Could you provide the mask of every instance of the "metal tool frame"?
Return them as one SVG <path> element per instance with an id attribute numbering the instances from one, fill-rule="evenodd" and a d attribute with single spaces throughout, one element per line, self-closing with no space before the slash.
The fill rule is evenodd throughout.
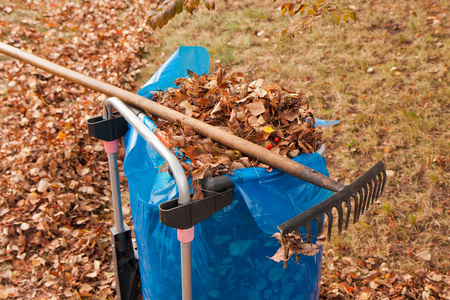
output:
<path id="1" fill-rule="evenodd" d="M 113 108 L 115 108 L 125 119 L 138 132 L 169 165 L 177 185 L 179 194 L 178 203 L 180 205 L 190 203 L 190 197 L 189 186 L 183 169 L 179 161 L 176 157 L 143 122 L 142 118 L 145 116 L 140 110 L 125 105 L 119 98 L 113 97 L 108 99 L 104 102 L 103 111 L 103 116 L 104 120 L 113 118 Z M 124 224 L 122 211 L 118 170 L 116 153 L 109 153 L 113 151 L 107 151 L 111 185 L 115 227 L 112 230 L 113 236 L 118 238 L 115 241 L 118 251 L 125 251 L 130 241 L 127 242 L 125 233 L 130 230 Z M 185 231 L 178 229 L 178 234 L 181 246 L 182 293 L 183 300 L 192 300 L 191 242 L 193 238 L 193 230 L 189 231 L 188 238 L 182 238 Z M 119 278 L 119 263 L 115 254 L 115 266 L 116 278 Z M 118 295 L 120 300 L 122 297 L 121 284 L 117 281 Z M 138 115 L 142 116 L 139 119 Z"/>

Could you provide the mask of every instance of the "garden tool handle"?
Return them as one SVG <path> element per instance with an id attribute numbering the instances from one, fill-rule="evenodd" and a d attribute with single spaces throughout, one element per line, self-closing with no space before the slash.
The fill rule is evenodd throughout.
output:
<path id="1" fill-rule="evenodd" d="M 190 196 L 189 185 L 184 173 L 184 171 L 178 159 L 160 140 L 139 118 L 131 109 L 116 97 L 111 97 L 106 100 L 104 104 L 104 118 L 110 118 L 112 114 L 112 108 L 113 106 L 142 137 L 169 165 L 177 185 L 179 196 L 178 202 L 181 204 L 185 204 L 190 202 Z"/>
<path id="2" fill-rule="evenodd" d="M 263 163 L 290 175 L 326 189 L 337 192 L 342 189 L 344 185 L 312 169 L 255 144 L 242 138 L 236 136 L 219 128 L 215 127 L 159 104 L 154 101 L 150 101 L 146 98 L 107 83 L 98 80 L 66 68 L 19 49 L 0 42 L 0 52 L 58 76 L 93 90 L 111 97 L 116 97 L 120 99 L 125 103 L 170 121 L 191 126 L 197 133 L 245 154 Z"/>
<path id="3" fill-rule="evenodd" d="M 118 233 L 122 233 L 125 232 L 125 226 L 124 226 L 122 209 L 120 187 L 118 167 L 117 161 L 118 143 L 117 139 L 113 141 L 104 141 L 104 146 L 106 154 L 107 153 L 109 168 L 111 187 L 111 193 L 113 206 L 115 226 Z M 121 243 L 120 251 L 125 251 L 126 243 Z"/>

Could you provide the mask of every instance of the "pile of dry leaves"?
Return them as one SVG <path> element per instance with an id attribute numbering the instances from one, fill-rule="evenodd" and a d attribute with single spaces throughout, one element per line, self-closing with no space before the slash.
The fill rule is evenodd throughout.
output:
<path id="1" fill-rule="evenodd" d="M 321 142 L 322 131 L 314 126 L 314 118 L 309 106 L 308 101 L 303 94 L 290 91 L 275 83 L 267 83 L 262 79 L 253 80 L 250 76 L 246 76 L 242 73 L 227 74 L 223 69 L 219 69 L 214 75 L 200 75 L 190 72 L 190 77 L 176 79 L 177 89 L 170 89 L 166 92 L 155 93 L 152 98 L 163 105 L 243 138 L 286 157 L 292 158 L 302 153 L 310 153 L 315 152 Z M 255 166 L 263 167 L 270 170 L 270 167 L 248 157 L 242 155 L 239 151 L 230 149 L 205 137 L 196 134 L 190 126 L 182 125 L 159 119 L 156 124 L 163 134 L 171 149 L 176 152 L 182 161 L 188 158 L 191 164 L 183 164 L 192 177 L 193 181 L 209 176 L 215 176 L 223 174 L 231 174 L 233 170 Z M 202 198 L 200 186 L 194 193 L 194 199 Z"/>

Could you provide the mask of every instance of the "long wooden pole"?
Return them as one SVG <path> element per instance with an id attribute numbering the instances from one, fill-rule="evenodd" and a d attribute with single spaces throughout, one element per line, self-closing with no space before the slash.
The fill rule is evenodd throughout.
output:
<path id="1" fill-rule="evenodd" d="M 239 151 L 255 159 L 281 171 L 310 183 L 336 192 L 342 189 L 344 185 L 329 178 L 310 168 L 279 155 L 253 143 L 198 120 L 187 116 L 141 96 L 74 71 L 56 64 L 24 51 L 0 42 L 0 52 L 58 76 L 93 90 L 111 97 L 116 97 L 120 99 L 125 103 L 170 121 L 188 125 L 192 127 L 196 132 L 231 148 Z"/>

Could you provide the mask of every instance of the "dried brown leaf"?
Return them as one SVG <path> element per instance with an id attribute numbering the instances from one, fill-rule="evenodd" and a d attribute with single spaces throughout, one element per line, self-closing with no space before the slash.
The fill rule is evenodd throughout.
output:
<path id="1" fill-rule="evenodd" d="M 266 110 L 263 102 L 259 101 L 255 101 L 257 102 L 253 102 L 246 105 L 245 106 L 250 112 L 253 116 L 257 116 L 265 112 Z"/>

